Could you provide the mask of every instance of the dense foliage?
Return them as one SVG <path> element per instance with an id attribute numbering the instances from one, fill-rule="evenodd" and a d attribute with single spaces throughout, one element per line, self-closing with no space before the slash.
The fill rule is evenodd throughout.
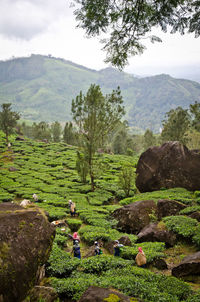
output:
<path id="1" fill-rule="evenodd" d="M 137 78 L 129 74 L 110 68 L 98 71 L 92 70 L 62 59 L 44 56 L 34 55 L 28 58 L 19 58 L 0 63 L 0 103 L 12 102 L 13 109 L 21 113 L 23 119 L 38 122 L 42 121 L 49 122 L 59 121 L 64 123 L 71 120 L 70 110 L 71 106 L 71 100 L 76 97 L 77 93 L 81 90 L 85 93 L 89 89 L 91 82 L 101 86 L 103 94 L 109 93 L 119 85 L 123 96 L 126 113 L 126 118 L 131 126 L 137 131 L 139 127 L 144 130 L 148 128 L 154 131 L 159 132 L 165 113 L 179 106 L 186 108 L 199 99 L 200 84 L 191 81 L 180 79 L 175 79 L 167 75 L 160 75 L 151 77 Z"/>
<path id="2" fill-rule="evenodd" d="M 80 138 L 80 146 L 83 153 L 82 161 L 84 166 L 79 166 L 79 171 L 85 170 L 85 166 L 87 165 L 91 183 L 92 191 L 94 191 L 95 183 L 95 166 L 98 165 L 97 158 L 94 158 L 98 148 L 104 148 L 106 143 L 108 139 L 109 134 L 113 131 L 116 125 L 118 124 L 125 113 L 123 105 L 123 101 L 119 87 L 115 90 L 113 90 L 111 94 L 104 96 L 101 91 L 100 86 L 92 84 L 88 90 L 86 95 L 83 95 L 82 90 L 76 98 L 72 100 L 72 105 L 71 110 L 73 119 L 76 124 Z M 80 163 L 81 160 L 80 155 L 78 158 Z"/>
<path id="3" fill-rule="evenodd" d="M 6 140 L 8 144 L 8 137 L 13 133 L 15 128 L 17 124 L 18 119 L 19 121 L 20 115 L 16 112 L 11 110 L 11 103 L 5 103 L 1 105 L 2 109 L 2 110 L 0 113 L 0 130 L 1 130 L 5 133 L 6 137 Z"/>
<path id="4" fill-rule="evenodd" d="M 33 201 L 32 193 L 37 193 L 39 201 L 33 206 L 38 206 L 48 212 L 50 221 L 62 219 L 63 227 L 56 227 L 56 235 L 50 257 L 46 264 L 47 280 L 56 290 L 61 300 L 70 299 L 77 301 L 90 284 L 108 288 L 112 287 L 128 295 L 147 302 L 157 301 L 164 302 L 198 302 L 199 293 L 193 294 L 189 285 L 173 277 L 149 271 L 155 269 L 153 265 L 154 261 L 161 258 L 168 261 L 165 244 L 161 242 L 149 242 L 137 243 L 137 236 L 133 234 L 126 234 L 116 229 L 117 221 L 110 216 L 114 210 L 122 206 L 118 203 L 125 204 L 139 200 L 158 199 L 169 199 L 181 201 L 187 206 L 179 216 L 167 217 L 161 222 L 164 226 L 185 237 L 191 239 L 190 246 L 195 252 L 200 246 L 200 224 L 195 220 L 184 215 L 199 210 L 199 191 L 192 192 L 179 188 L 140 194 L 132 187 L 133 196 L 125 199 L 125 193 L 119 187 L 119 176 L 122 171 L 122 167 L 129 165 L 135 167 L 138 157 L 107 154 L 102 154 L 102 159 L 106 165 L 106 170 L 96 179 L 97 189 L 92 193 L 88 177 L 85 184 L 81 182 L 76 170 L 76 154 L 77 148 L 61 143 L 48 143 L 27 139 L 17 141 L 15 136 L 11 136 L 12 150 L 8 151 L 5 138 L 1 131 L 0 136 L 0 183 L 1 189 L 0 202 L 14 201 L 18 203 L 25 198 Z M 118 240 L 125 235 L 130 239 L 130 246 L 121 247 L 121 257 L 114 257 L 108 247 L 113 245 L 113 240 Z M 71 237 L 76 229 L 81 239 L 80 244 L 82 260 L 76 259 L 72 254 L 72 248 L 73 242 Z M 144 269 L 136 267 L 135 258 L 139 245 L 143 248 L 147 257 L 148 268 Z M 103 254 L 98 256 L 87 256 L 92 250 L 97 239 L 102 245 Z M 69 198 L 76 202 L 78 217 L 71 218 L 68 203 Z"/>
<path id="5" fill-rule="evenodd" d="M 131 55 L 135 55 L 140 54 L 144 51 L 145 47 L 140 41 L 146 37 L 148 37 L 152 43 L 156 41 L 163 42 L 160 38 L 151 34 L 152 28 L 158 27 L 166 33 L 170 26 L 172 34 L 178 31 L 182 34 L 186 33 L 186 28 L 190 33 L 194 33 L 195 37 L 199 37 L 200 33 L 199 24 L 199 1 L 182 0 L 176 1 L 171 0 L 165 1 L 160 0 L 154 1 L 135 1 L 123 0 L 117 1 L 109 0 L 105 1 L 95 0 L 84 0 L 86 1 L 73 0 L 79 4 L 78 8 L 74 12 L 78 22 L 78 26 L 84 29 L 89 37 L 97 35 L 101 33 L 109 33 L 110 37 L 106 36 L 104 49 L 107 53 L 106 62 L 110 62 L 115 66 L 122 68 L 128 63 L 128 57 Z"/>

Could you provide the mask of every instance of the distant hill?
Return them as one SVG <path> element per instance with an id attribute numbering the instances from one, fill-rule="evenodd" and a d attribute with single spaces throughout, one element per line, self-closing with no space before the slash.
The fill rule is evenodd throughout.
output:
<path id="1" fill-rule="evenodd" d="M 6 61 L 0 61 L 0 103 L 11 102 L 15 110 L 19 111 L 24 119 L 35 121 L 66 121 L 71 119 L 71 102 L 81 90 L 85 93 L 88 89 L 91 83 L 95 83 L 101 86 L 103 93 L 108 93 L 120 86 L 124 100 L 124 104 L 127 112 L 126 118 L 131 126 L 135 126 L 144 129 L 149 128 L 155 131 L 158 131 L 165 113 L 171 109 L 180 106 L 184 108 L 188 108 L 190 104 L 200 100 L 200 84 L 193 81 L 181 79 L 176 79 L 164 74 L 142 78 L 137 78 L 130 74 L 122 72 L 110 67 L 99 71 L 93 70 L 63 59 L 46 56 L 36 55 L 26 58 L 17 58 Z"/>

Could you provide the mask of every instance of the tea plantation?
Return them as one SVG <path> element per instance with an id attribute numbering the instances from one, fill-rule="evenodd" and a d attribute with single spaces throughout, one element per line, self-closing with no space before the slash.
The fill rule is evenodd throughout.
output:
<path id="1" fill-rule="evenodd" d="M 189 218 L 187 214 L 200 210 L 200 192 L 192 192 L 179 188 L 158 191 L 150 193 L 139 193 L 134 185 L 129 198 L 125 198 L 125 194 L 119 184 L 119 175 L 122 167 L 128 163 L 136 167 L 138 157 L 106 154 L 101 155 L 105 167 L 99 175 L 96 181 L 96 190 L 92 193 L 90 183 L 82 184 L 75 168 L 76 164 L 76 147 L 67 145 L 63 143 L 46 143 L 27 139 L 18 141 L 14 135 L 11 139 L 12 148 L 8 150 L 2 133 L 0 133 L 0 202 L 6 202 L 13 201 L 18 204 L 24 199 L 28 199 L 34 202 L 32 195 L 36 193 L 40 200 L 30 206 L 38 206 L 48 213 L 50 222 L 64 219 L 65 227 L 56 227 L 56 235 L 52 251 L 46 267 L 46 277 L 42 283 L 54 287 L 59 296 L 59 301 L 77 301 L 88 287 L 92 285 L 108 288 L 114 288 L 129 296 L 133 297 L 133 301 L 160 302 L 200 302 L 200 286 L 196 283 L 187 283 L 170 275 L 170 270 L 158 271 L 153 265 L 153 261 L 158 258 L 164 258 L 168 264 L 177 264 L 185 256 L 200 249 L 200 223 L 195 219 Z M 187 206 L 179 216 L 173 216 L 165 217 L 160 223 L 181 236 L 182 240 L 177 242 L 175 247 L 166 250 L 164 242 L 150 242 L 136 243 L 137 236 L 132 234 L 125 234 L 116 229 L 116 220 L 112 218 L 111 213 L 116 209 L 127 204 L 141 200 L 149 200 L 170 199 L 180 201 Z M 109 242 L 118 239 L 125 235 L 131 240 L 131 246 L 123 246 L 120 257 L 114 257 L 107 248 Z M 81 260 L 73 257 L 71 253 L 72 247 L 72 241 L 69 237 L 77 230 L 81 240 Z M 135 257 L 138 251 L 138 246 L 142 247 L 147 257 L 147 269 L 138 268 L 135 263 Z M 85 257 L 96 240 L 102 241 L 103 255 Z M 75 202 L 78 215 L 74 218 L 70 216 L 68 204 L 69 199 Z M 152 216 L 152 222 L 157 218 Z"/>

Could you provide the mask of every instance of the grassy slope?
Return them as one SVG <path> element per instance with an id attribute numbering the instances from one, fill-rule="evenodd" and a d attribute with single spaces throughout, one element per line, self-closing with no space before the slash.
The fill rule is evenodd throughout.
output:
<path id="1" fill-rule="evenodd" d="M 126 118 L 133 124 L 143 128 L 150 127 L 158 131 L 160 124 L 163 119 L 164 114 L 172 108 L 179 106 L 188 107 L 190 104 L 199 99 L 200 89 L 200 84 L 186 80 L 178 80 L 166 75 L 162 75 L 138 79 L 128 74 L 116 70 L 112 68 L 108 68 L 98 71 L 88 69 L 70 62 L 55 58 L 34 55 L 29 58 L 21 58 L 12 60 L 5 62 L 0 62 L 0 103 L 11 102 L 15 104 L 14 108 L 21 112 L 24 118 L 34 120 L 40 121 L 44 119 L 47 121 L 65 121 L 70 119 L 71 101 L 81 91 L 86 92 L 91 83 L 95 83 L 100 85 L 104 93 L 108 93 L 120 86 L 125 103 L 127 114 Z"/>
<path id="2" fill-rule="evenodd" d="M 101 238 L 104 242 L 121 238 L 123 234 L 112 228 L 116 222 L 111 219 L 110 213 L 119 206 L 118 202 L 127 203 L 149 198 L 149 199 L 168 198 L 182 201 L 189 206 L 198 204 L 195 195 L 183 189 L 175 189 L 142 194 L 138 194 L 128 199 L 124 199 L 124 192 L 120 190 L 117 176 L 126 161 L 135 166 L 137 158 L 115 155 L 103 155 L 103 160 L 106 165 L 106 169 L 97 181 L 97 188 L 94 193 L 90 192 L 90 184 L 81 184 L 75 169 L 76 148 L 62 144 L 47 144 L 29 140 L 22 142 L 12 139 L 13 151 L 8 151 L 5 146 L 5 141 L 1 135 L 0 153 L 0 179 L 1 187 L 0 202 L 13 200 L 17 203 L 24 198 L 32 199 L 32 193 L 38 193 L 40 201 L 37 205 L 49 212 L 50 220 L 64 219 L 68 221 L 70 217 L 67 202 L 69 198 L 76 202 L 79 217 L 73 220 L 81 220 L 82 225 L 79 231 L 81 238 L 81 248 L 82 256 L 86 255 L 93 241 Z M 89 285 L 98 285 L 108 287 L 114 287 L 131 296 L 139 297 L 148 302 L 154 301 L 171 302 L 185 301 L 190 302 L 189 297 L 191 290 L 186 284 L 174 278 L 152 273 L 148 270 L 137 269 L 133 260 L 137 252 L 138 244 L 135 244 L 136 236 L 127 234 L 131 239 L 132 247 L 123 249 L 122 258 L 114 259 L 104 248 L 104 255 L 100 257 L 93 257 L 79 261 L 70 257 L 71 243 L 67 235 L 69 228 L 64 232 L 58 227 L 53 250 L 48 265 L 48 274 L 53 277 L 51 282 L 61 296 L 74 297 L 75 301 Z M 177 242 L 175 249 L 165 250 L 163 243 L 139 243 L 144 249 L 149 263 L 158 257 L 166 255 L 166 260 L 169 265 L 180 263 L 183 256 L 198 250 L 197 246 Z M 8 172 L 11 166 L 16 168 L 16 172 Z M 195 302 L 199 301 L 198 297 L 191 301 Z"/>

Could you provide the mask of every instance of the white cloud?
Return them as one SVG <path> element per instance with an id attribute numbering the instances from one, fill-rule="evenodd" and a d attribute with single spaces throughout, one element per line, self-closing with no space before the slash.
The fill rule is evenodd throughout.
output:
<path id="1" fill-rule="evenodd" d="M 24 40 L 30 40 L 37 35 L 47 30 L 51 24 L 55 23 L 61 18 L 67 18 L 68 14 L 72 14 L 72 10 L 69 7 L 70 4 L 64 0 L 54 1 L 56 0 L 1 0 L 0 19 L 0 34 L 4 36 L 4 37 L 13 38 Z"/>
<path id="2" fill-rule="evenodd" d="M 72 0 L 0 0 L 0 60 L 9 58 L 13 56 L 19 57 L 22 56 L 27 56 L 33 53 L 46 55 L 51 54 L 54 56 L 63 58 L 94 69 L 101 69 L 107 65 L 103 62 L 107 54 L 100 49 L 104 46 L 99 43 L 99 39 L 95 38 L 87 39 L 83 30 L 76 28 L 76 22 L 73 13 L 73 8 L 69 7 Z M 129 60 L 130 64 L 125 70 L 132 73 L 142 74 L 171 73 L 175 67 L 180 68 L 184 65 L 188 65 L 200 63 L 200 46 L 199 39 L 195 39 L 192 35 L 181 36 L 177 34 L 174 35 L 159 33 L 164 43 L 158 43 L 152 44 L 146 40 L 147 49 L 143 55 L 134 57 Z"/>

